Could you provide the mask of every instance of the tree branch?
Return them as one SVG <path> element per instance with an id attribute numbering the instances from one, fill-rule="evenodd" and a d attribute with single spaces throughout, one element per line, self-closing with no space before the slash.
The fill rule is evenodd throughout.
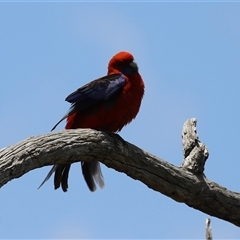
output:
<path id="1" fill-rule="evenodd" d="M 180 165 L 187 170 L 192 172 L 196 174 L 203 174 L 204 170 L 204 166 L 209 154 L 208 150 L 205 144 L 201 143 L 198 137 L 197 131 L 196 129 L 197 119 L 195 118 L 191 118 L 186 121 L 183 126 L 182 135 L 182 139 L 184 158 L 183 163 Z"/>
<path id="2" fill-rule="evenodd" d="M 210 218 L 207 218 L 206 221 L 206 240 L 212 240 L 212 230 L 210 225 L 211 221 Z"/>
<path id="3" fill-rule="evenodd" d="M 150 188 L 163 194 L 173 199 L 178 202 L 183 202 L 189 206 L 208 214 L 219 218 L 240 226 L 240 194 L 228 190 L 209 180 L 202 174 L 194 174 L 181 167 L 177 167 L 127 142 L 121 141 L 119 137 L 114 137 L 114 134 L 109 134 L 104 132 L 87 129 L 77 129 L 73 130 L 66 130 L 29 138 L 21 142 L 9 147 L 0 150 L 0 188 L 9 181 L 19 177 L 31 170 L 49 165 L 64 163 L 72 163 L 79 159 L 85 161 L 98 160 L 107 166 L 121 172 L 125 173 L 132 178 L 141 181 Z"/>

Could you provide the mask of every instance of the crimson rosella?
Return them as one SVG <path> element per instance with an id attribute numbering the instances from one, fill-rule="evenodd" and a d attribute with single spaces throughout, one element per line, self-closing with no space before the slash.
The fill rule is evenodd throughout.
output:
<path id="1" fill-rule="evenodd" d="M 52 130 L 63 120 L 67 118 L 66 129 L 87 128 L 111 132 L 113 133 L 118 132 L 127 124 L 131 122 L 136 116 L 139 110 L 144 93 L 144 83 L 138 71 L 138 67 L 134 60 L 132 54 L 122 51 L 113 56 L 108 65 L 108 71 L 107 75 L 103 77 L 90 82 L 69 95 L 65 100 L 72 104 L 67 114 L 54 126 Z M 96 191 L 96 182 L 100 187 L 104 187 L 104 183 L 99 162 L 96 160 L 92 162 L 81 162 L 82 172 L 86 182 L 91 191 Z M 68 188 L 68 176 L 71 164 L 58 164 L 53 166 L 49 173 L 40 186 L 41 187 L 55 171 L 54 182 L 55 190 L 61 186 L 63 191 L 66 192 Z"/>

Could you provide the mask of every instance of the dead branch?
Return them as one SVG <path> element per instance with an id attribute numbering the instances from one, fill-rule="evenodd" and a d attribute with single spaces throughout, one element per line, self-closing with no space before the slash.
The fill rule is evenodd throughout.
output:
<path id="1" fill-rule="evenodd" d="M 212 230 L 210 225 L 211 221 L 210 217 L 209 219 L 208 217 L 206 220 L 206 240 L 212 240 L 213 239 L 212 236 Z"/>
<path id="2" fill-rule="evenodd" d="M 0 150 L 0 188 L 12 179 L 20 177 L 24 174 L 34 169 L 49 165 L 64 163 L 71 163 L 76 162 L 79 158 L 83 161 L 90 161 L 96 159 L 109 167 L 126 174 L 132 178 L 140 181 L 150 188 L 163 194 L 179 202 L 185 203 L 189 206 L 208 214 L 240 226 L 240 194 L 230 191 L 223 187 L 209 180 L 202 174 L 198 174 L 188 171 L 183 167 L 177 167 L 129 143 L 123 141 L 118 137 L 104 132 L 87 129 L 76 129 L 50 133 L 29 138 L 21 142 L 6 148 Z"/>

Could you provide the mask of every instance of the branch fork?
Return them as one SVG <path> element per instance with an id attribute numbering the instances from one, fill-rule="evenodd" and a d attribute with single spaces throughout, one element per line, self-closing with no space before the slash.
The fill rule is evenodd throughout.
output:
<path id="1" fill-rule="evenodd" d="M 207 214 L 230 222 L 240 227 L 240 194 L 229 190 L 207 179 L 203 173 L 208 154 L 207 147 L 199 141 L 196 129 L 196 119 L 193 118 L 186 121 L 184 125 L 182 135 L 184 159 L 181 167 L 177 167 L 127 142 L 123 145 L 121 140 L 104 132 L 98 131 L 91 129 L 72 129 L 55 132 L 29 138 L 21 142 L 6 148 L 0 150 L 0 188 L 11 180 L 19 177 L 31 170 L 45 166 L 57 164 L 67 164 L 80 161 L 92 161 L 97 159 L 108 167 L 115 169 L 116 171 L 123 172 L 133 179 L 138 180 L 150 188 L 167 196 L 178 202 L 181 202 Z"/>

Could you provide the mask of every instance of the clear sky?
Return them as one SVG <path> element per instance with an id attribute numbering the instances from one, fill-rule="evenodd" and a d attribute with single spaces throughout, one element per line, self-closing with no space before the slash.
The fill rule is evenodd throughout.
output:
<path id="1" fill-rule="evenodd" d="M 198 133 L 201 141 L 207 145 L 210 153 L 206 166 L 205 174 L 211 180 L 233 191 L 240 192 L 239 170 L 240 166 L 239 114 L 240 90 L 240 3 L 192 2 L 125 3 L 35 2 L 28 3 L 2 2 L 0 6 L 0 105 L 1 109 L 0 128 L 0 148 L 14 144 L 29 137 L 47 133 L 69 108 L 69 104 L 64 101 L 65 97 L 77 88 L 90 81 L 106 74 L 108 61 L 116 53 L 122 50 L 130 51 L 134 56 L 146 85 L 146 91 L 139 114 L 133 122 L 122 130 L 121 135 L 124 139 L 177 166 L 182 163 L 181 132 L 183 123 L 189 118 L 196 117 L 198 121 Z M 32 171 L 19 178 L 12 181 L 0 189 L 0 238 L 100 238 L 105 239 L 122 238 L 195 239 L 205 238 L 205 220 L 209 216 L 171 199 L 146 187 L 143 183 L 134 180 L 123 174 L 102 165 L 106 188 L 93 193 L 88 190 L 81 173 L 80 164 L 76 162 L 71 169 L 68 192 L 64 193 L 60 190 L 54 191 L 52 178 L 39 190 L 37 188 L 51 167 L 46 167 Z M 212 217 L 213 239 L 223 239 L 240 238 L 240 229 L 232 224 Z M 65 128 L 63 122 L 56 130 Z"/>

